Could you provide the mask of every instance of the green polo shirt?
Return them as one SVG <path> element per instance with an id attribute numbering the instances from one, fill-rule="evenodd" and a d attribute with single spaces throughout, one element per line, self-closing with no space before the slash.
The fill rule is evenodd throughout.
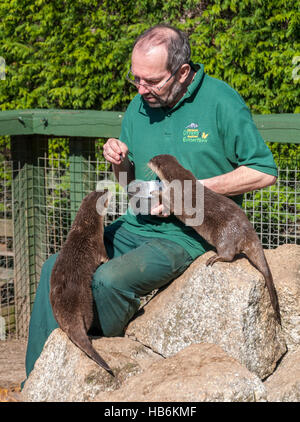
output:
<path id="1" fill-rule="evenodd" d="M 187 91 L 180 101 L 172 108 L 150 108 L 138 93 L 130 104 L 123 119 L 120 140 L 127 144 L 129 151 L 129 159 L 134 163 L 136 180 L 149 180 L 153 178 L 146 163 L 154 156 L 160 154 L 173 154 L 183 166 L 191 171 L 197 179 L 204 179 L 227 173 L 242 165 L 276 176 L 277 169 L 271 152 L 260 135 L 253 121 L 249 110 L 238 93 L 227 84 L 205 74 L 203 65 L 191 64 L 197 72 L 193 81 L 188 87 Z M 163 218 L 145 215 L 135 215 L 128 211 L 120 219 L 127 230 L 145 236 L 166 238 L 180 244 L 195 258 L 209 248 L 208 244 L 190 227 L 185 226 L 174 216 Z M 231 198 L 242 206 L 243 195 Z"/>

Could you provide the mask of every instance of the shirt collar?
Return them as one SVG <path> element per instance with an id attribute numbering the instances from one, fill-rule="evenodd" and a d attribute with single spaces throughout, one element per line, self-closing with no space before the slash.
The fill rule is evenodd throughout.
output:
<path id="1" fill-rule="evenodd" d="M 192 82 L 188 85 L 186 93 L 184 95 L 178 102 L 171 110 L 173 110 L 181 106 L 181 104 L 189 98 L 193 96 L 200 87 L 201 86 L 204 75 L 204 66 L 205 65 L 196 63 L 190 62 L 191 67 L 196 73 L 194 78 Z"/>

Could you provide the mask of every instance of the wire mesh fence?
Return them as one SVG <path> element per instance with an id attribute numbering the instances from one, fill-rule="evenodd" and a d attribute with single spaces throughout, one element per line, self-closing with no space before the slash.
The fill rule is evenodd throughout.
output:
<path id="1" fill-rule="evenodd" d="M 14 251 L 12 215 L 12 193 L 11 186 L 12 164 L 11 162 L 4 161 L 1 170 L 0 205 L 0 340 L 4 340 L 6 336 L 10 336 L 14 331 L 15 325 L 14 290 Z"/>
<path id="2" fill-rule="evenodd" d="M 71 176 L 70 169 L 67 167 L 64 159 L 57 158 L 53 160 L 45 157 L 39 159 L 39 167 L 43 169 L 44 173 L 44 179 L 39 187 L 45 190 L 46 194 L 39 197 L 38 209 L 45 218 L 45 225 L 42 230 L 45 230 L 43 249 L 43 256 L 44 260 L 51 255 L 59 251 L 67 235 L 74 217 L 77 211 L 81 201 L 77 203 L 72 202 L 70 189 L 71 181 Z M 127 196 L 125 191 L 117 182 L 114 175 L 107 162 L 102 160 L 89 160 L 87 168 L 78 170 L 78 176 L 81 177 L 84 173 L 85 182 L 85 186 L 80 192 L 81 197 L 96 189 L 101 180 L 103 187 L 109 187 L 114 186 L 114 198 L 112 198 L 107 214 L 104 219 L 104 224 L 108 225 L 119 216 L 126 212 L 127 206 Z"/>
<path id="3" fill-rule="evenodd" d="M 264 248 L 273 248 L 286 243 L 291 243 L 300 244 L 300 169 L 298 160 L 279 160 L 277 164 L 278 166 L 278 176 L 277 183 L 270 187 L 245 194 L 243 206 L 246 213 L 249 219 L 252 223 L 261 241 Z"/>
<path id="4" fill-rule="evenodd" d="M 105 219 L 105 225 L 109 224 L 126 211 L 128 202 L 126 192 L 118 184 L 108 163 L 101 158 L 101 154 L 87 155 L 79 161 L 70 155 L 67 159 L 59 154 L 52 156 L 47 152 L 39 158 L 34 174 L 32 168 L 8 161 L 1 163 L 0 192 L 1 201 L 0 216 L 0 339 L 24 336 L 27 331 L 30 313 L 23 311 L 32 305 L 42 264 L 51 255 L 59 251 L 66 237 L 82 199 L 87 193 L 95 189 L 99 180 L 105 185 L 114 186 L 114 196 Z M 285 160 L 277 163 L 279 168 L 279 177 L 276 184 L 261 190 L 247 193 L 244 200 L 244 209 L 260 238 L 264 248 L 274 248 L 281 244 L 288 243 L 300 244 L 300 170 L 298 161 L 289 162 Z M 23 197 L 26 190 L 31 193 Z M 20 331 L 17 326 L 24 327 Z"/>

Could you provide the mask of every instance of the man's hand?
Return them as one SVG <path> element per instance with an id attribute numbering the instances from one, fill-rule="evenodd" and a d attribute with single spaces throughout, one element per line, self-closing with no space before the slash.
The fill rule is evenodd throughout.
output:
<path id="1" fill-rule="evenodd" d="M 109 138 L 103 146 L 103 155 L 106 160 L 111 163 L 115 175 L 120 184 L 124 187 L 128 184 L 135 179 L 135 173 L 134 166 L 128 158 L 128 149 L 127 145 L 123 142 L 115 138 Z M 124 172 L 126 176 L 124 180 Z M 123 172 L 123 176 L 121 176 Z"/>
<path id="2" fill-rule="evenodd" d="M 103 155 L 106 160 L 115 165 L 120 165 L 128 155 L 128 148 L 126 144 L 119 140 L 115 138 L 109 138 L 105 144 L 103 146 Z"/>
<path id="3" fill-rule="evenodd" d="M 159 205 L 151 209 L 151 215 L 155 215 L 159 217 L 164 217 L 164 218 L 169 216 L 171 214 L 165 210 L 163 204 L 159 204 Z"/>

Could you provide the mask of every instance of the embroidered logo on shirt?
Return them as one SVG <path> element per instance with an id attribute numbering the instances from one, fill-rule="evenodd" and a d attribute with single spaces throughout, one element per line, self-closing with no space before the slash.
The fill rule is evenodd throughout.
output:
<path id="1" fill-rule="evenodd" d="M 183 142 L 196 142 L 207 143 L 207 137 L 210 135 L 207 133 L 199 131 L 199 127 L 197 123 L 190 123 L 183 131 Z"/>

